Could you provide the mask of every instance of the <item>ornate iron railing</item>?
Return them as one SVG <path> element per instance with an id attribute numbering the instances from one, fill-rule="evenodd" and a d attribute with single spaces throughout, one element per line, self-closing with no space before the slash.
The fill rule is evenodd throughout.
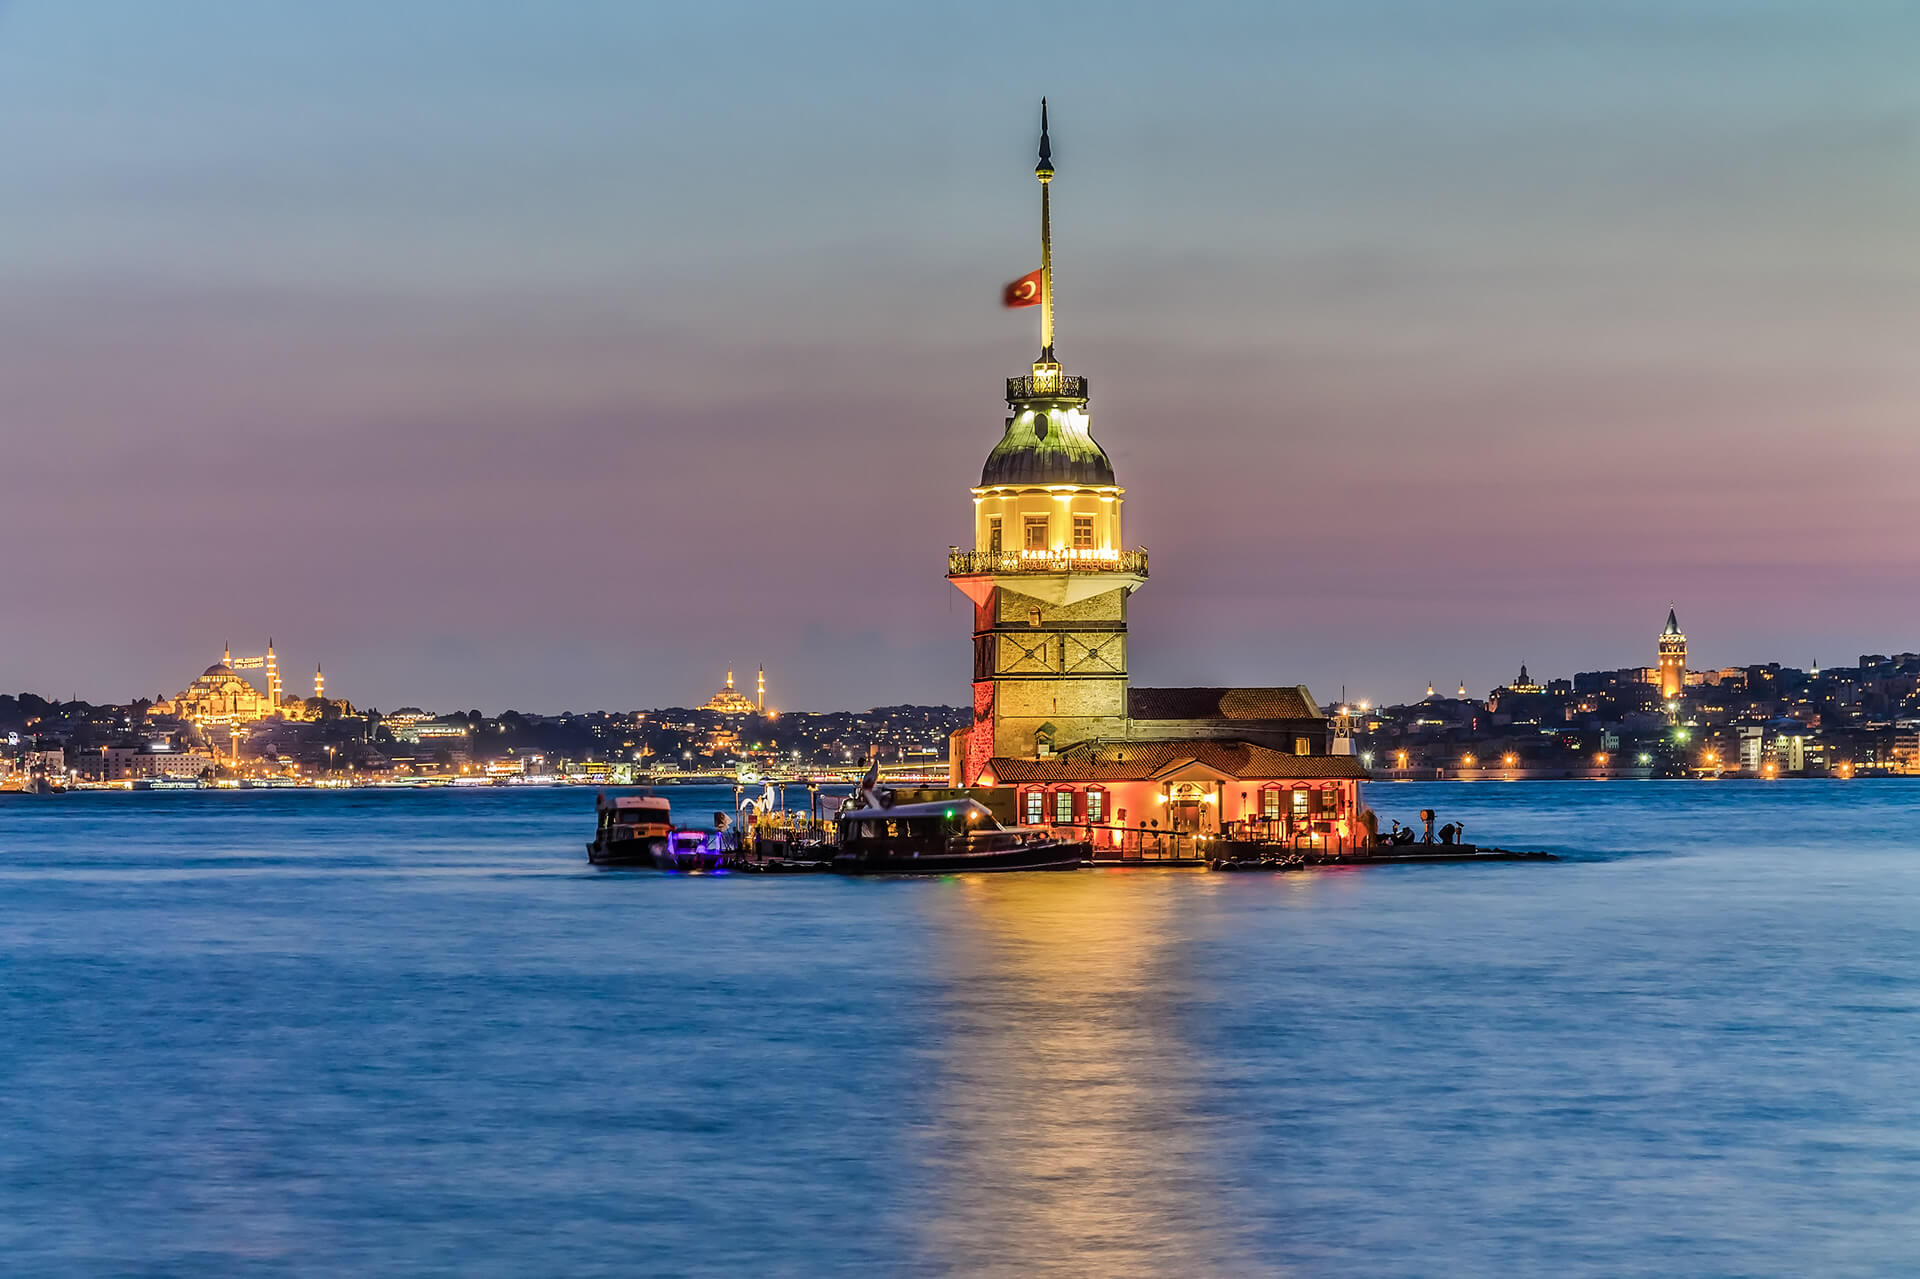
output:
<path id="1" fill-rule="evenodd" d="M 1119 572 L 1148 577 L 1148 555 L 1146 549 L 1113 551 L 1079 550 L 1039 551 L 978 551 L 952 547 L 949 552 L 949 576 L 973 576 L 991 574 L 1094 573 Z"/>
<path id="2" fill-rule="evenodd" d="M 1008 378 L 1006 396 L 1009 403 L 1038 398 L 1064 398 L 1085 400 L 1088 396 L 1089 378 L 1082 376 L 1061 374 L 1041 377 L 1030 375 Z"/>

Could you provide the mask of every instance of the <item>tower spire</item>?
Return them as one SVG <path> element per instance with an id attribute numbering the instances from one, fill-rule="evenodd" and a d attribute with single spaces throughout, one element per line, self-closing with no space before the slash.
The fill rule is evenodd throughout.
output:
<path id="1" fill-rule="evenodd" d="M 1055 173 L 1052 162 L 1046 99 L 1042 98 L 1042 128 L 1035 174 L 1042 187 L 1041 229 L 1042 249 L 1042 342 L 1041 363 L 1054 364 L 1054 305 L 1051 266 L 1050 203 L 1050 185 Z"/>

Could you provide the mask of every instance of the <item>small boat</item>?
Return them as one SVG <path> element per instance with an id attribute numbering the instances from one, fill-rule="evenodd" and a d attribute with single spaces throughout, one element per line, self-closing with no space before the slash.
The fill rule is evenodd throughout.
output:
<path id="1" fill-rule="evenodd" d="M 972 799 L 859 808 L 836 815 L 839 851 L 831 863 L 834 872 L 859 875 L 939 875 L 981 872 L 1078 869 L 1092 852 L 1088 842 L 1059 839 L 1048 833 L 1004 829 L 983 805 Z"/>
<path id="2" fill-rule="evenodd" d="M 596 801 L 597 825 L 595 839 L 586 846 L 590 862 L 598 866 L 656 866 L 656 852 L 667 849 L 673 834 L 669 800 L 649 794 L 609 797 L 602 793 Z"/>
<path id="3" fill-rule="evenodd" d="M 597 826 L 595 839 L 587 845 L 590 863 L 601 866 L 650 868 L 691 873 L 715 871 L 724 867 L 728 854 L 723 833 L 674 829 L 668 799 L 648 794 L 608 797 L 603 793 L 597 798 Z"/>
<path id="4" fill-rule="evenodd" d="M 730 852 L 724 845 L 724 833 L 719 831 L 707 832 L 688 830 L 675 830 L 653 851 L 653 864 L 659 869 L 684 873 L 708 873 L 725 869 Z"/>

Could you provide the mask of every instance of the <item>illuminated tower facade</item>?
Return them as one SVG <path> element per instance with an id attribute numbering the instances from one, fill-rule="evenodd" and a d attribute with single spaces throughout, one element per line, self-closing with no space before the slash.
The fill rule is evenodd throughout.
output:
<path id="1" fill-rule="evenodd" d="M 765 696 L 766 686 L 764 667 L 758 668 L 756 703 L 756 710 L 764 713 L 766 702 Z"/>
<path id="2" fill-rule="evenodd" d="M 1662 699 L 1676 699 L 1684 689 L 1687 664 L 1687 637 L 1679 628 L 1676 612 L 1671 607 L 1668 618 L 1658 641 L 1658 671 Z"/>
<path id="3" fill-rule="evenodd" d="M 1124 549 L 1121 524 L 1122 490 L 1106 454 L 1090 433 L 1087 378 L 1065 374 L 1055 355 L 1049 188 L 1054 176 L 1044 101 L 1037 178 L 1041 187 L 1041 350 L 1029 374 L 1007 379 L 1004 431 L 973 490 L 973 549 L 950 548 L 948 578 L 973 602 L 973 722 L 954 742 L 953 774 L 970 786 L 994 756 L 1035 757 L 1060 744 L 1124 734 L 1128 711 L 1127 600 L 1148 577 L 1145 551 Z"/>
<path id="4" fill-rule="evenodd" d="M 281 707 L 283 689 L 278 669 L 274 643 L 270 636 L 265 659 L 265 666 L 268 689 L 268 696 L 270 708 L 276 711 Z"/>
<path id="5" fill-rule="evenodd" d="M 315 699 L 324 699 L 325 693 L 324 677 L 320 666 L 317 663 L 314 679 L 314 690 L 313 695 Z"/>

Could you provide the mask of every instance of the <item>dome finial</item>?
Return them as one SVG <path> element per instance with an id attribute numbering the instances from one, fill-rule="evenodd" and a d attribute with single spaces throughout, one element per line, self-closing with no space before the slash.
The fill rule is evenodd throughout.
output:
<path id="1" fill-rule="evenodd" d="M 1040 360 L 1035 367 L 1036 378 L 1042 376 L 1042 366 L 1052 366 L 1051 371 L 1057 379 L 1058 373 L 1054 352 L 1054 304 L 1051 265 L 1050 204 L 1050 183 L 1054 176 L 1045 97 L 1042 101 L 1042 127 L 1036 176 L 1042 187 L 1041 233 L 1042 241 L 1042 318 L 1042 348 Z"/>

